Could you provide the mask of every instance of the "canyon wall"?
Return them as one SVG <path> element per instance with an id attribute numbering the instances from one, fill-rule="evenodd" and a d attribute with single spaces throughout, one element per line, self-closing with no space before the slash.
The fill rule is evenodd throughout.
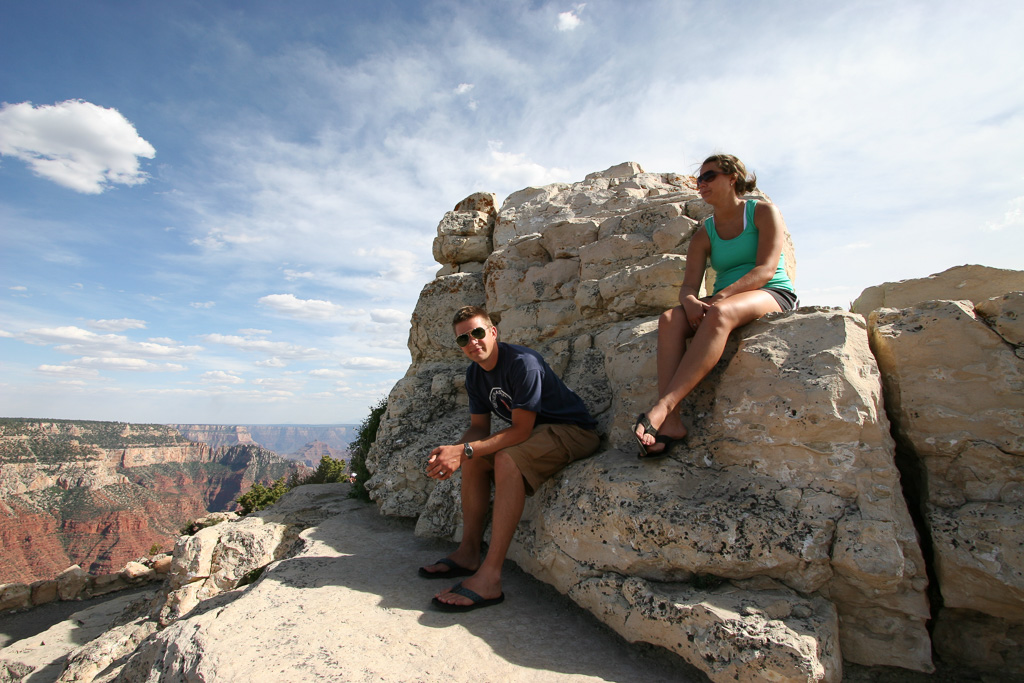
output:
<path id="1" fill-rule="evenodd" d="M 296 467 L 255 444 L 213 449 L 209 445 L 186 440 L 175 430 L 164 426 L 102 422 L 0 418 L 0 563 L 0 583 L 28 583 L 52 578 L 74 564 L 93 574 L 108 574 L 157 547 L 169 550 L 183 525 L 212 511 L 226 509 L 236 497 L 257 482 L 269 482 L 290 472 Z"/>

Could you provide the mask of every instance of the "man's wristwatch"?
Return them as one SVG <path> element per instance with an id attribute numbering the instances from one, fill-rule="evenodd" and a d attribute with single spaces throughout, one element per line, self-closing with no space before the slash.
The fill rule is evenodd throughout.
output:
<path id="1" fill-rule="evenodd" d="M 473 455 L 473 449 L 469 442 L 464 443 L 464 454 L 467 459 L 472 459 Z"/>

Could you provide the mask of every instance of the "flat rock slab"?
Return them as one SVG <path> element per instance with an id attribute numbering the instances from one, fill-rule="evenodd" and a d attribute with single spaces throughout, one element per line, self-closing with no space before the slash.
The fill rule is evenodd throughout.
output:
<path id="1" fill-rule="evenodd" d="M 445 614 L 431 609 L 431 597 L 446 586 L 448 581 L 419 579 L 416 568 L 433 562 L 453 549 L 452 545 L 414 536 L 411 522 L 380 517 L 374 508 L 350 500 L 341 513 L 303 532 L 304 548 L 294 556 L 270 565 L 256 584 L 212 598 L 141 646 L 120 673 L 126 680 L 277 681 L 340 680 L 440 682 L 482 680 L 521 681 L 707 681 L 705 677 L 674 655 L 628 644 L 565 597 L 511 565 L 506 565 L 505 603 L 465 614 Z"/>
<path id="2" fill-rule="evenodd" d="M 23 679 L 27 683 L 50 683 L 59 677 L 68 654 L 104 633 L 130 604 L 139 600 L 154 597 L 156 589 L 143 593 L 132 591 L 74 613 L 66 619 L 35 635 L 20 640 L 0 648 L 0 681 L 5 667 L 10 672 L 32 672 Z"/>

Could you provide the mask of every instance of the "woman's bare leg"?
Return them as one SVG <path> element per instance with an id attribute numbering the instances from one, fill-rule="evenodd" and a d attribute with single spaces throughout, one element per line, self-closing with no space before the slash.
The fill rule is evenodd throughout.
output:
<path id="1" fill-rule="evenodd" d="M 693 336 L 694 332 L 690 325 L 683 308 L 678 306 L 663 313 L 659 320 L 657 352 L 657 368 L 659 397 L 671 391 L 672 381 L 685 354 L 687 341 Z M 663 421 L 658 432 L 675 439 L 685 437 L 687 431 L 680 418 L 677 411 L 671 411 Z"/>
<path id="2" fill-rule="evenodd" d="M 708 310 L 689 343 L 681 354 L 674 369 L 670 367 L 670 360 L 676 357 L 679 347 L 685 345 L 685 336 L 679 343 L 668 338 L 663 367 L 661 349 L 662 339 L 659 325 L 659 400 L 647 413 L 648 418 L 659 434 L 680 439 L 686 432 L 677 413 L 679 404 L 713 368 L 723 354 L 730 333 L 737 328 L 759 318 L 769 312 L 781 310 L 774 297 L 760 289 L 734 295 L 714 305 Z M 647 447 L 655 444 L 654 437 L 642 433 L 642 428 L 638 432 Z M 685 323 L 685 315 L 674 315 L 675 320 L 672 326 L 676 330 Z M 669 378 L 663 384 L 663 374 Z M 657 453 L 662 448 L 657 448 L 650 453 Z"/>

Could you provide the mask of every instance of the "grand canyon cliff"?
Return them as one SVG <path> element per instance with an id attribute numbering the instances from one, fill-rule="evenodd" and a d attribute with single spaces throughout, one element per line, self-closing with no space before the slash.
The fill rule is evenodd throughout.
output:
<path id="1" fill-rule="evenodd" d="M 675 303 L 689 238 L 707 210 L 688 175 L 646 172 L 631 162 L 589 175 L 581 182 L 521 190 L 496 207 L 494 195 L 472 194 L 441 219 L 433 249 L 442 270 L 422 290 L 408 335 L 413 364 L 392 391 L 367 463 L 372 475 L 366 485 L 383 515 L 413 519 L 420 538 L 456 540 L 461 531 L 457 476 L 439 483 L 424 476 L 424 460 L 431 447 L 455 440 L 468 424 L 464 358 L 451 341 L 450 316 L 461 304 L 483 304 L 495 316 L 502 339 L 538 348 L 598 417 L 604 440 L 597 454 L 567 467 L 531 497 L 509 556 L 523 570 L 548 583 L 626 639 L 662 647 L 713 681 L 840 682 L 845 663 L 931 672 L 934 657 L 981 671 L 1024 674 L 1024 514 L 1021 510 L 1024 430 L 1024 273 L 973 266 L 867 290 L 850 311 L 818 307 L 771 315 L 735 331 L 720 364 L 680 408 L 691 431 L 685 447 L 664 460 L 637 462 L 629 432 L 634 417 L 653 402 L 657 315 Z M 339 494 L 324 487 L 280 507 L 179 538 L 166 588 L 150 607 L 73 654 L 62 680 L 216 680 L 220 671 L 261 671 L 265 657 L 243 643 L 271 643 L 278 662 L 330 661 L 337 670 L 369 653 L 406 660 L 419 680 L 451 680 L 451 663 L 420 641 L 390 640 L 382 650 L 351 650 L 359 635 L 319 636 L 312 660 L 304 627 L 328 619 L 362 630 L 333 598 L 339 580 L 379 599 L 359 606 L 359 621 L 411 611 L 436 632 L 439 623 L 428 614 L 430 587 L 423 588 L 422 603 L 397 603 L 371 570 L 345 572 L 368 555 L 373 562 L 402 563 L 385 550 L 351 553 L 340 540 L 353 517 Z M 489 647 L 514 639 L 500 613 L 517 607 L 507 603 L 458 622 L 486 632 Z M 280 668 L 279 680 L 302 680 L 303 669 Z M 402 575 L 410 577 L 421 557 L 411 557 Z"/>
<path id="2" fill-rule="evenodd" d="M 52 578 L 71 565 L 79 565 L 92 574 L 106 574 L 149 552 L 153 546 L 170 550 L 183 525 L 212 511 L 225 510 L 236 497 L 257 482 L 267 482 L 290 473 L 296 466 L 255 444 L 218 448 L 185 439 L 178 431 L 167 426 L 102 422 L 0 418 L 0 571 L 0 583 L 25 583 Z"/>

